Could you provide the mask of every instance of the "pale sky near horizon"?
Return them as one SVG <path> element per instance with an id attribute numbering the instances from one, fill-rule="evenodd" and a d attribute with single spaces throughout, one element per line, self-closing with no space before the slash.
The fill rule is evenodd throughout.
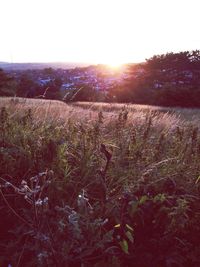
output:
<path id="1" fill-rule="evenodd" d="M 200 36 L 199 32 L 200 20 L 199 10 L 200 6 L 200 0 L 84 0 L 0 0 L 0 61 L 17 62 L 77 62 L 118 64 L 128 62 L 140 62 L 154 55 L 174 51 L 174 52 L 187 50 L 200 49 Z"/>

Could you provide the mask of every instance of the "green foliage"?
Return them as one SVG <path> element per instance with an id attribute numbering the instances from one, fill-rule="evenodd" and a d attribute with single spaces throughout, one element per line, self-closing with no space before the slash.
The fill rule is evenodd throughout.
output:
<path id="1" fill-rule="evenodd" d="M 133 266 L 137 267 L 162 266 L 193 266 L 198 267 L 200 263 L 199 235 L 200 231 L 199 176 L 200 172 L 199 157 L 200 134 L 197 127 L 185 127 L 171 128 L 169 132 L 163 130 L 155 125 L 155 113 L 147 112 L 143 121 L 130 123 L 130 118 L 133 114 L 125 106 L 107 123 L 103 107 L 96 117 L 89 121 L 79 121 L 70 117 L 66 124 L 61 121 L 55 122 L 49 120 L 41 121 L 36 119 L 32 109 L 25 109 L 22 114 L 12 114 L 10 110 L 3 107 L 0 114 L 0 213 L 1 219 L 0 226 L 0 266 L 8 266 L 9 262 L 13 266 L 97 266 Z"/>

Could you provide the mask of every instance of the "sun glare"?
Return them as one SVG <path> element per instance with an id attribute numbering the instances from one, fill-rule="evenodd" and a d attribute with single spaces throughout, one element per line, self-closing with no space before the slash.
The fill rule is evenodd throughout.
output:
<path id="1" fill-rule="evenodd" d="M 74 62 L 94 64 L 107 64 L 114 69 L 120 68 L 121 63 L 134 62 L 141 62 L 155 54 L 164 53 L 168 51 L 190 50 L 199 47 L 200 41 L 196 33 L 199 23 L 198 8 L 194 9 L 191 17 L 187 21 L 184 17 L 188 16 L 188 8 L 187 1 L 183 1 L 179 22 L 177 24 L 177 13 L 180 8 L 179 1 L 164 1 L 155 0 L 151 1 L 145 0 L 138 1 L 128 0 L 103 0 L 99 1 L 89 0 L 53 0 L 49 1 L 33 0 L 5 0 L 1 6 L 0 25 L 6 25 L 1 30 L 0 55 L 0 61 L 25 62 Z M 167 15 L 170 14 L 170 21 Z M 185 32 L 188 32 L 187 39 Z M 47 1 L 48 3 L 48 13 L 47 10 Z"/>
<path id="2" fill-rule="evenodd" d="M 106 65 L 110 68 L 116 70 L 120 69 L 121 68 L 123 64 L 121 63 L 115 62 L 111 62 L 113 63 L 107 63 Z"/>

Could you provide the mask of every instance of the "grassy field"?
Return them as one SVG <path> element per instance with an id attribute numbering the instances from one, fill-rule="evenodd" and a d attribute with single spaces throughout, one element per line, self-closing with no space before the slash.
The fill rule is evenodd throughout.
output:
<path id="1" fill-rule="evenodd" d="M 95 266 L 126 266 L 153 267 L 200 266 L 200 228 L 199 224 L 200 216 L 199 194 L 200 190 L 200 159 L 199 110 L 189 109 L 175 109 L 149 106 L 100 103 L 85 103 L 81 102 L 66 104 L 62 102 L 50 100 L 13 98 L 0 98 L 0 105 L 0 186 L 0 213 L 1 217 L 0 244 L 0 266 L 8 266 L 9 262 L 13 266 Z"/>

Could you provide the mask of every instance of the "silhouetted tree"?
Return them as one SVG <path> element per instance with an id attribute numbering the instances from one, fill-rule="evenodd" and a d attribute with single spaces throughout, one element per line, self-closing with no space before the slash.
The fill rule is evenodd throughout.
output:
<path id="1" fill-rule="evenodd" d="M 72 97 L 71 98 L 72 101 L 95 101 L 96 99 L 97 92 L 96 91 L 92 86 L 83 84 L 83 85 L 81 84 L 78 86 L 77 87 L 73 93 Z"/>
<path id="2" fill-rule="evenodd" d="M 46 89 L 46 93 L 45 98 L 50 99 L 61 99 L 61 94 L 60 90 L 62 85 L 62 80 L 59 78 L 54 78 L 56 79 L 52 80 L 49 82 L 43 87 L 44 91 L 44 93 Z"/>
<path id="3" fill-rule="evenodd" d="M 200 90 L 200 53 L 199 49 L 194 51 L 188 51 L 177 53 L 169 53 L 161 55 L 156 55 L 149 59 L 147 59 L 145 64 L 138 65 L 139 73 L 135 68 L 130 69 L 130 73 L 132 77 L 129 81 L 129 85 L 127 85 L 130 98 L 129 102 L 148 104 L 152 104 L 170 106 L 180 106 L 191 107 L 200 106 L 200 101 L 198 100 L 200 96 L 199 92 Z M 127 92 L 126 87 L 124 92 Z"/>
<path id="4" fill-rule="evenodd" d="M 34 97 L 35 93 L 36 83 L 26 74 L 22 74 L 20 78 L 17 86 L 17 90 L 16 92 L 17 96 L 23 97 L 27 97 L 31 95 L 32 96 Z"/>
<path id="5" fill-rule="evenodd" d="M 10 76 L 6 73 L 5 73 L 3 69 L 0 69 L 0 96 L 13 96 L 15 95 L 16 87 L 16 83 L 13 77 Z"/>

